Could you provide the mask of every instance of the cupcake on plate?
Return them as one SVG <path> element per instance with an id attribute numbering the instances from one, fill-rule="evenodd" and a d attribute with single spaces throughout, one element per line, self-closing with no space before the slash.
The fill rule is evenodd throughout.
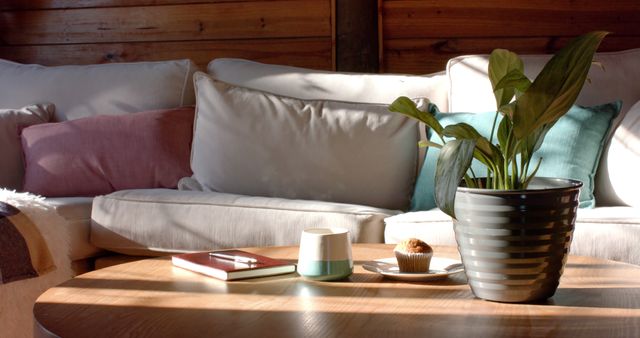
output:
<path id="1" fill-rule="evenodd" d="M 427 243 L 415 238 L 411 238 L 398 243 L 394 250 L 394 253 L 397 260 L 400 272 L 407 272 L 412 273 L 427 272 L 429 269 L 430 262 L 433 255 L 433 250 Z"/>

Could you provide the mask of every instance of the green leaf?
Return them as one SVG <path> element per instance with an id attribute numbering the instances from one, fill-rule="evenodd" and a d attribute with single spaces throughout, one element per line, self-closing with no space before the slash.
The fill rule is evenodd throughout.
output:
<path id="1" fill-rule="evenodd" d="M 574 103 L 578 96 L 586 79 L 595 53 L 601 41 L 609 33 L 605 32 L 591 32 L 573 40 L 556 54 L 545 66 L 526 92 L 517 99 L 513 119 L 514 133 L 518 139 L 522 140 L 535 130 L 546 124 L 554 122 L 566 113 Z"/>
<path id="2" fill-rule="evenodd" d="M 389 107 L 390 112 L 396 112 L 416 119 L 424 123 L 437 133 L 438 135 L 442 135 L 443 128 L 438 120 L 429 112 L 424 112 L 418 109 L 414 101 L 413 101 L 407 97 L 402 96 L 397 98 Z"/>
<path id="3" fill-rule="evenodd" d="M 518 91 L 524 93 L 530 86 L 532 82 L 525 76 L 522 70 L 518 69 L 513 69 L 507 74 L 495 85 L 494 90 L 510 88 Z"/>
<path id="4" fill-rule="evenodd" d="M 440 151 L 436 167 L 435 192 L 435 200 L 438 207 L 444 212 L 455 219 L 454 203 L 456 191 L 462 179 L 470 167 L 475 147 L 475 141 L 470 139 L 462 139 L 460 140 L 454 140 L 446 143 Z"/>
<path id="5" fill-rule="evenodd" d="M 466 123 L 456 123 L 458 124 L 448 126 L 444 128 L 443 133 L 444 136 L 451 137 L 458 139 L 468 139 L 476 141 L 476 149 L 482 154 L 475 154 L 475 157 L 483 163 L 490 167 L 497 165 L 501 158 L 499 149 L 492 144 L 473 127 Z"/>
<path id="6" fill-rule="evenodd" d="M 497 89 L 496 86 L 507 74 L 514 70 L 519 70 L 522 74 L 524 70 L 524 66 L 522 61 L 517 54 L 504 49 L 496 49 L 490 54 L 489 61 L 488 74 L 493 88 L 498 110 L 502 106 L 510 103 L 515 93 L 514 87 L 505 87 Z"/>

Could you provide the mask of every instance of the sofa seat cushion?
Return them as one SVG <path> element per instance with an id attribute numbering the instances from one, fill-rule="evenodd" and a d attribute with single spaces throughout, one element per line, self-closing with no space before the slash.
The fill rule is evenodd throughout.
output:
<path id="1" fill-rule="evenodd" d="M 579 209 L 571 246 L 570 253 L 574 255 L 590 256 L 619 261 L 640 265 L 640 215 L 634 207 L 600 207 L 592 209 Z M 385 243 L 393 244 L 412 237 L 418 238 L 430 244 L 439 245 L 456 245 L 452 222 L 450 217 L 437 209 L 413 212 L 393 216 L 385 219 Z"/>
<path id="2" fill-rule="evenodd" d="M 39 102 L 50 102 L 56 105 L 55 117 L 57 121 L 70 120 L 98 114 L 107 114 L 111 115 L 192 105 L 195 101 L 191 79 L 195 66 L 189 59 L 167 61 L 99 64 L 91 65 L 73 65 L 50 67 L 31 64 L 22 64 L 0 59 L 0 101 L 5 108 L 16 108 Z"/>
<path id="3" fill-rule="evenodd" d="M 297 245 L 303 229 L 314 227 L 344 227 L 350 230 L 352 242 L 382 242 L 384 228 L 383 219 L 398 212 L 364 206 L 312 201 L 256 197 L 210 192 L 182 191 L 166 189 L 144 189 L 121 191 L 94 198 L 92 213 L 91 243 L 98 247 L 121 253 L 133 255 L 159 255 L 170 253 L 237 247 L 285 245 Z"/>
<path id="4" fill-rule="evenodd" d="M 93 198 L 87 197 L 62 197 L 58 198 L 47 198 L 45 202 L 54 207 L 57 214 L 66 220 L 69 238 L 69 257 L 71 261 L 81 260 L 97 256 L 104 251 L 90 244 L 91 212 Z"/>

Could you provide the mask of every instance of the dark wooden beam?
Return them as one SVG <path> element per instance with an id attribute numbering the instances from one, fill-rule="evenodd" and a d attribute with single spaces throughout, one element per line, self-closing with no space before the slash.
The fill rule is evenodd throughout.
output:
<path id="1" fill-rule="evenodd" d="M 336 69 L 339 71 L 362 72 L 376 73 L 379 69 L 379 59 L 378 55 L 379 51 L 378 24 L 378 0 L 335 0 L 336 36 Z"/>

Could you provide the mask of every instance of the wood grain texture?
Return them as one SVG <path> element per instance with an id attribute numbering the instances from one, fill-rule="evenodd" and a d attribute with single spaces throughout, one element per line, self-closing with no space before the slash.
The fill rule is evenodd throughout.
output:
<path id="1" fill-rule="evenodd" d="M 518 37 L 535 36 L 572 36 L 579 35 L 591 30 L 606 30 L 622 35 L 640 35 L 640 6 L 638 2 L 624 1 L 604 3 L 598 0 L 570 1 L 542 1 L 544 2 L 498 0 L 477 2 L 469 1 L 442 1 L 384 1 L 382 11 L 384 34 L 387 39 L 414 37 L 499 37 L 514 36 Z"/>
<path id="2" fill-rule="evenodd" d="M 463 0 L 457 1 L 435 0 L 422 1 L 406 0 L 383 0 L 380 14 L 382 43 L 381 62 L 381 71 L 422 74 L 444 70 L 447 60 L 453 57 L 466 54 L 486 54 L 497 48 L 506 48 L 522 54 L 546 54 L 555 52 L 571 38 L 592 30 L 606 30 L 613 33 L 605 39 L 600 51 L 620 50 L 640 47 L 640 2 L 633 0 L 624 0 L 613 2 L 604 2 L 596 0 L 544 0 L 540 1 L 512 0 L 493 0 L 483 1 Z"/>
<path id="3" fill-rule="evenodd" d="M 565 45 L 571 38 L 540 37 L 508 38 L 454 38 L 432 39 L 414 38 L 385 40 L 384 45 L 382 70 L 389 73 L 402 73 L 427 74 L 444 70 L 449 59 L 460 55 L 479 54 L 489 54 L 494 48 L 505 48 L 521 54 L 552 54 Z M 600 52 L 625 50 L 640 47 L 640 36 L 623 37 L 619 36 L 609 36 L 604 40 L 599 49 Z"/>
<path id="4" fill-rule="evenodd" d="M 177 336 L 184 337 L 216 336 L 249 337 L 273 334 L 282 337 L 320 337 L 335 336 L 358 337 L 397 336 L 469 337 L 636 337 L 640 335 L 640 267 L 591 258 L 570 256 L 556 296 L 545 302 L 536 304 L 506 304 L 489 302 L 474 298 L 463 276 L 430 283 L 405 283 L 388 280 L 377 274 L 364 271 L 360 265 L 363 261 L 392 256 L 392 246 L 379 244 L 359 244 L 353 246 L 353 256 L 356 263 L 354 274 L 343 282 L 318 282 L 305 280 L 293 274 L 230 282 L 225 282 L 173 267 L 166 257 L 119 265 L 88 273 L 49 290 L 39 297 L 33 310 L 42 335 L 49 333 L 65 337 L 111 337 L 116 336 L 161 337 Z M 250 248 L 254 252 L 276 258 L 296 261 L 298 247 Z M 457 258 L 457 250 L 452 247 L 433 247 L 436 256 Z"/>
<path id="5" fill-rule="evenodd" d="M 87 64 L 117 62 L 153 61 L 187 58 L 193 60 L 203 71 L 210 61 L 216 58 L 225 57 L 243 58 L 265 63 L 280 64 L 316 69 L 329 70 L 333 69 L 332 60 L 332 40 L 328 37 L 322 38 L 234 40 L 169 42 L 141 42 L 96 44 L 46 45 L 24 46 L 0 46 L 0 58 L 4 57 L 22 63 L 35 63 L 51 66 L 70 64 Z"/>
<path id="6" fill-rule="evenodd" d="M 379 70 L 378 43 L 378 15 L 377 0 L 336 0 L 336 31 L 340 33 L 336 37 L 336 67 L 338 71 L 361 72 L 375 73 Z"/>
<path id="7" fill-rule="evenodd" d="M 270 1 L 159 6 L 100 8 L 88 8 L 64 10 L 8 11 L 0 13 L 0 39 L 7 45 L 98 43 L 146 41 L 186 41 L 220 39 L 304 37 L 331 36 L 330 1 L 308 1 Z"/>
<path id="8" fill-rule="evenodd" d="M 333 0 L 68 0 L 44 0 L 22 1 L 9 0 L 0 2 L 0 58 L 26 63 L 36 63 L 45 65 L 84 64 L 116 62 L 150 61 L 189 58 L 203 69 L 213 58 L 226 57 L 244 58 L 262 62 L 328 70 L 335 69 L 334 62 Z"/>
<path id="9" fill-rule="evenodd" d="M 122 7 L 145 6 L 165 5 L 186 4 L 211 3 L 232 2 L 245 2 L 268 1 L 274 0 L 27 0 L 4 0 L 0 2 L 0 10 L 22 10 L 45 9 L 91 8 L 102 7 Z M 301 1 L 308 1 L 306 0 L 298 0 Z"/>

